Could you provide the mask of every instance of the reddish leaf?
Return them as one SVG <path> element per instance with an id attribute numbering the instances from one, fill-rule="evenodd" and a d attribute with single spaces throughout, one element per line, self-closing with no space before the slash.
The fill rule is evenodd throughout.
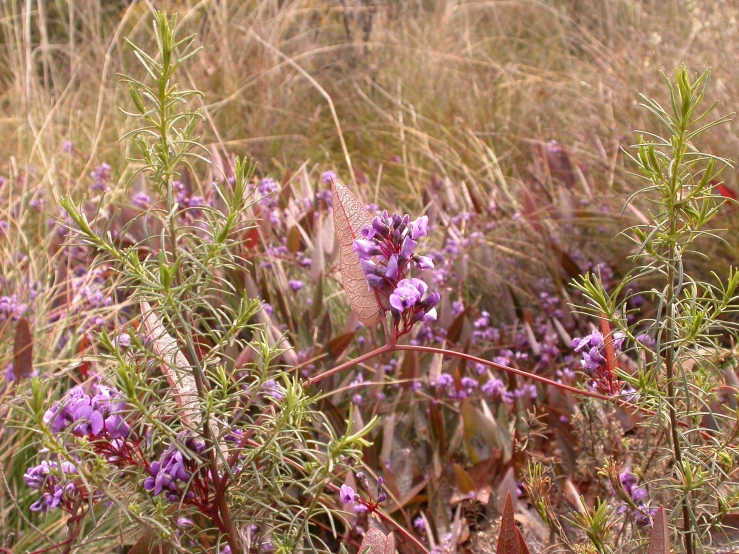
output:
<path id="1" fill-rule="evenodd" d="M 393 554 L 395 551 L 395 540 L 393 532 L 386 536 L 383 532 L 376 528 L 370 528 L 365 535 L 364 539 L 361 544 L 359 550 L 360 554 Z"/>
<path id="2" fill-rule="evenodd" d="M 16 380 L 30 377 L 33 372 L 33 355 L 32 351 L 33 345 L 33 341 L 28 322 L 25 318 L 21 318 L 16 325 L 14 340 L 14 354 L 13 371 Z"/>
<path id="3" fill-rule="evenodd" d="M 287 234 L 287 248 L 290 253 L 295 253 L 303 249 L 302 238 L 299 230 L 297 226 L 292 226 L 289 230 Z"/>
<path id="4" fill-rule="evenodd" d="M 469 475 L 462 467 L 455 463 L 453 465 L 453 469 L 455 476 L 457 488 L 459 489 L 459 491 L 467 495 L 468 494 L 475 491 L 476 487 L 475 483 Z"/>
<path id="5" fill-rule="evenodd" d="M 722 182 L 716 180 L 712 180 L 711 184 L 715 186 L 717 193 L 724 197 L 735 201 L 739 200 L 739 196 L 736 191 L 731 188 L 727 186 Z"/>
<path id="6" fill-rule="evenodd" d="M 520 530 L 516 526 L 516 534 L 518 539 L 519 547 L 521 554 L 530 554 L 530 552 L 524 540 L 524 538 Z"/>
<path id="7" fill-rule="evenodd" d="M 169 545 L 160 543 L 156 533 L 148 529 L 131 548 L 128 552 L 128 554 L 167 554 L 170 550 Z"/>
<path id="8" fill-rule="evenodd" d="M 335 228 L 340 250 L 340 269 L 342 276 L 342 284 L 352 308 L 361 322 L 368 327 L 380 322 L 382 315 L 381 307 L 375 292 L 370 290 L 353 247 L 353 241 L 357 238 L 362 227 L 371 224 L 372 218 L 362 204 L 350 190 L 338 179 L 332 179 L 332 186 Z"/>
<path id="9" fill-rule="evenodd" d="M 506 498 L 500 526 L 500 531 L 498 539 L 496 553 L 499 554 L 525 554 L 521 547 L 521 543 L 523 539 L 518 537 L 521 535 L 516 526 L 514 518 L 514 512 L 512 500 L 510 493 L 508 493 Z"/>
<path id="10" fill-rule="evenodd" d="M 545 156 L 545 161 L 549 167 L 549 171 L 552 177 L 557 178 L 564 182 L 570 188 L 574 186 L 576 181 L 574 168 L 566 151 L 555 141 L 551 141 L 544 146 Z"/>
<path id="11" fill-rule="evenodd" d="M 348 332 L 333 338 L 323 347 L 319 353 L 328 353 L 330 361 L 338 361 L 343 356 L 347 349 L 354 339 L 356 332 Z"/>
<path id="12" fill-rule="evenodd" d="M 669 526 L 667 520 L 664 508 L 661 506 L 654 517 L 652 529 L 648 546 L 648 554 L 669 554 L 670 552 Z"/>
<path id="13" fill-rule="evenodd" d="M 515 511 L 517 500 L 516 496 L 517 492 L 517 482 L 515 476 L 515 472 L 513 467 L 509 467 L 500 482 L 497 488 L 497 499 L 498 497 L 496 508 L 500 511 L 505 511 L 505 502 L 509 497 L 512 502 L 514 510 Z M 504 502 L 501 502 L 504 493 L 506 494 Z M 500 504 L 504 504 L 501 507 Z"/>
<path id="14" fill-rule="evenodd" d="M 449 328 L 447 332 L 447 340 L 452 343 L 456 344 L 458 343 L 464 327 L 464 325 L 467 319 L 467 310 L 465 309 L 452 323 Z"/>

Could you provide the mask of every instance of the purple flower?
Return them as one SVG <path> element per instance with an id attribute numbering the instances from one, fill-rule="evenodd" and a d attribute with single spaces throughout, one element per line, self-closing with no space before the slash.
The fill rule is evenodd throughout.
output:
<path id="1" fill-rule="evenodd" d="M 403 312 L 416 304 L 427 291 L 428 285 L 419 279 L 404 279 L 399 282 L 395 290 L 390 297 L 390 303 L 393 308 L 399 312 Z"/>
<path id="2" fill-rule="evenodd" d="M 434 264 L 432 258 L 429 256 L 414 256 L 413 259 L 417 266 L 419 270 L 434 269 Z"/>
<path id="3" fill-rule="evenodd" d="M 416 220 L 410 224 L 411 233 L 411 237 L 414 241 L 421 237 L 426 236 L 428 232 L 428 217 L 424 215 Z"/>
<path id="4" fill-rule="evenodd" d="M 426 323 L 434 321 L 437 319 L 437 312 L 435 308 L 432 308 L 422 314 L 421 320 Z"/>
<path id="5" fill-rule="evenodd" d="M 152 492 L 155 497 L 163 492 L 169 501 L 176 502 L 180 500 L 182 493 L 179 485 L 188 483 L 193 472 L 188 465 L 194 465 L 196 461 L 187 462 L 181 451 L 172 443 L 162 454 L 159 460 L 152 463 L 148 469 L 150 477 L 146 478 L 143 484 L 145 490 Z M 204 448 L 202 443 L 185 432 L 178 435 L 179 441 L 185 445 L 187 449 L 196 454 L 201 454 Z M 189 492 L 187 496 L 192 497 L 193 493 Z"/>
<path id="6" fill-rule="evenodd" d="M 343 484 L 340 489 L 340 501 L 344 504 L 351 504 L 355 502 L 355 491 L 349 485 Z"/>
<path id="7" fill-rule="evenodd" d="M 500 379 L 492 378 L 482 385 L 481 390 L 487 396 L 491 398 L 497 398 L 508 404 L 513 403 L 513 396 L 507 389 L 505 384 Z"/>
<path id="8" fill-rule="evenodd" d="M 76 485 L 68 477 L 77 473 L 77 468 L 71 463 L 67 461 L 58 462 L 44 460 L 39 465 L 29 468 L 24 475 L 24 482 L 30 488 L 42 490 L 44 494 L 28 508 L 32 511 L 39 511 L 46 512 L 69 503 L 78 492 Z"/>
<path id="9" fill-rule="evenodd" d="M 598 330 L 593 330 L 591 334 L 586 336 L 587 337 L 573 339 L 572 345 L 575 351 L 579 353 L 585 349 L 595 348 L 600 349 L 604 343 L 603 335 Z"/>
<path id="10" fill-rule="evenodd" d="M 646 526 L 651 525 L 653 518 L 657 515 L 658 508 L 654 507 L 649 507 L 642 505 L 636 513 L 636 521 L 638 525 Z"/>
<path id="11" fill-rule="evenodd" d="M 274 179 L 268 177 L 261 180 L 257 188 L 260 195 L 265 196 L 269 195 L 275 192 L 278 188 L 278 187 Z"/>
<path id="12" fill-rule="evenodd" d="M 268 379 L 263 383 L 262 390 L 274 398 L 278 400 L 282 400 L 284 398 L 284 394 L 280 391 L 275 380 L 273 379 Z"/>
<path id="13" fill-rule="evenodd" d="M 44 421 L 50 428 L 52 433 L 56 434 L 71 428 L 73 433 L 84 436 L 89 435 L 95 437 L 102 435 L 104 429 L 111 438 L 125 438 L 130 433 L 130 428 L 123 418 L 123 414 L 126 404 L 120 391 L 103 385 L 93 385 L 94 397 L 87 394 L 81 386 L 76 386 L 69 390 L 63 399 L 54 403 L 44 415 Z"/>
<path id="14" fill-rule="evenodd" d="M 102 163 L 101 165 L 95 168 L 91 175 L 94 183 L 89 187 L 93 191 L 98 191 L 103 192 L 107 189 L 106 184 L 110 181 L 111 177 L 110 173 L 111 171 L 111 166 L 106 163 Z"/>
<path id="15" fill-rule="evenodd" d="M 438 377 L 432 384 L 433 386 L 444 389 L 452 387 L 454 382 L 453 377 L 447 373 L 441 373 Z"/>
<path id="16" fill-rule="evenodd" d="M 619 479 L 621 483 L 629 493 L 633 487 L 636 483 L 636 479 L 632 472 L 630 467 L 627 466 L 619 475 Z"/>
<path id="17" fill-rule="evenodd" d="M 122 334 L 118 336 L 117 341 L 116 341 L 118 346 L 125 349 L 131 346 L 131 336 L 127 333 L 122 333 Z"/>
<path id="18" fill-rule="evenodd" d="M 650 349 L 654 347 L 656 343 L 655 339 L 651 337 L 648 333 L 644 332 L 639 334 L 635 337 L 637 341 L 646 347 Z"/>
<path id="19" fill-rule="evenodd" d="M 197 209 L 198 208 L 204 204 L 205 202 L 204 198 L 201 196 L 193 196 L 188 200 L 187 204 L 189 208 Z"/>
<path id="20" fill-rule="evenodd" d="M 332 170 L 328 170 L 322 173 L 321 180 L 324 184 L 331 184 L 332 180 L 338 178 L 337 174 Z"/>
<path id="21" fill-rule="evenodd" d="M 417 246 L 417 241 L 414 240 L 407 236 L 403 241 L 401 249 L 400 254 L 403 258 L 408 259 L 412 256 L 413 252 Z"/>
<path id="22" fill-rule="evenodd" d="M 461 380 L 461 384 L 463 388 L 468 389 L 476 389 L 479 385 L 478 381 L 476 379 L 469 377 L 463 377 Z"/>
<path id="23" fill-rule="evenodd" d="M 623 332 L 617 331 L 613 333 L 612 338 L 612 342 L 615 348 L 621 350 L 623 346 L 623 343 L 626 337 L 626 336 Z"/>
<path id="24" fill-rule="evenodd" d="M 297 280 L 291 280 L 287 283 L 290 288 L 290 289 L 296 292 L 304 288 L 305 284 L 303 281 Z"/>
<path id="25" fill-rule="evenodd" d="M 138 192 L 132 199 L 133 204 L 140 207 L 147 207 L 151 202 L 151 197 L 147 194 L 143 192 Z"/>
<path id="26" fill-rule="evenodd" d="M 316 199 L 323 201 L 327 205 L 333 207 L 333 196 L 331 190 L 324 190 L 316 193 Z"/>
<path id="27" fill-rule="evenodd" d="M 399 273 L 399 268 L 398 257 L 397 253 L 390 256 L 388 261 L 387 266 L 385 273 L 385 277 L 388 279 L 393 280 L 397 278 Z"/>
<path id="28" fill-rule="evenodd" d="M 412 523 L 413 527 L 419 531 L 419 532 L 423 532 L 425 529 L 425 521 L 423 517 L 421 516 L 417 516 L 413 521 Z"/>
<path id="29" fill-rule="evenodd" d="M 353 249 L 357 256 L 361 260 L 370 260 L 372 256 L 380 255 L 382 252 L 374 241 L 363 239 L 355 239 L 353 245 Z"/>

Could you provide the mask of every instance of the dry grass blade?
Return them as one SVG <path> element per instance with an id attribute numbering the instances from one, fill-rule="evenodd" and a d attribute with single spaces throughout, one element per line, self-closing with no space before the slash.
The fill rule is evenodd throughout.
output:
<path id="1" fill-rule="evenodd" d="M 340 246 L 340 269 L 342 277 L 342 283 L 350 304 L 360 321 L 367 326 L 372 326 L 379 322 L 382 316 L 382 311 L 375 292 L 369 289 L 357 256 L 353 249 L 353 242 L 359 235 L 360 230 L 371 223 L 372 218 L 362 204 L 350 190 L 339 179 L 332 179 L 332 187 L 336 235 Z"/>
<path id="2" fill-rule="evenodd" d="M 181 419 L 186 425 L 191 426 L 198 421 L 199 415 L 197 386 L 189 363 L 181 351 L 175 339 L 168 334 L 161 321 L 147 301 L 142 301 L 140 304 L 146 338 L 151 341 L 156 355 L 162 358 L 162 371 L 173 390 L 177 404 L 182 408 Z"/>
<path id="3" fill-rule="evenodd" d="M 13 353 L 14 357 L 13 368 L 14 375 L 16 380 L 30 377 L 33 373 L 33 340 L 28 322 L 25 318 L 21 318 L 16 324 Z"/>
<path id="4" fill-rule="evenodd" d="M 648 546 L 648 554 L 670 554 L 669 526 L 667 520 L 664 508 L 661 506 L 658 510 L 654 518 L 653 525 Z"/>

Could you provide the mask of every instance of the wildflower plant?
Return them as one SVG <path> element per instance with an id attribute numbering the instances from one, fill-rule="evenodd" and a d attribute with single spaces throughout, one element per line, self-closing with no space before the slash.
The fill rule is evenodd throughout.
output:
<path id="1" fill-rule="evenodd" d="M 96 264 L 111 267 L 120 296 L 137 316 L 115 331 L 104 327 L 95 336 L 102 353 L 97 362 L 98 373 L 47 402 L 52 390 L 41 380 L 34 378 L 26 404 L 43 445 L 39 458 L 24 476 L 27 486 L 39 492 L 32 511 L 65 511 L 70 515 L 65 547 L 115 531 L 128 543 L 139 541 L 141 549 L 159 542 L 187 552 L 328 551 L 313 523 L 319 513 L 331 519 L 341 514 L 332 477 L 355 466 L 376 419 L 361 428 L 338 432 L 314 406 L 314 400 L 297 378 L 283 371 L 282 350 L 257 321 L 262 304 L 226 277 L 250 269 L 240 254 L 239 238 L 254 225 L 251 207 L 275 189 L 250 185 L 255 165 L 236 158 L 232 181 L 221 176 L 196 200 L 183 201 L 181 174 L 194 171 L 206 152 L 194 135 L 201 115 L 186 108 L 198 91 L 180 89 L 174 77 L 183 63 L 196 54 L 193 37 L 176 38 L 176 21 L 158 12 L 153 25 L 158 51 L 155 57 L 130 44 L 148 76 L 144 82 L 124 75 L 135 111 L 128 113 L 141 124 L 125 136 L 133 142 L 138 157 L 132 160 L 151 186 L 152 194 L 137 194 L 139 204 L 150 206 L 136 218 L 159 222 L 156 240 L 126 246 L 70 197 L 61 199 L 75 243 L 98 252 Z"/>
<path id="2" fill-rule="evenodd" d="M 622 400 L 637 406 L 648 434 L 638 461 L 639 484 L 631 467 L 607 467 L 602 470 L 633 509 L 634 519 L 623 520 L 625 525 L 647 523 L 660 503 L 664 504 L 686 553 L 705 552 L 722 532 L 722 519 L 737 506 L 735 471 L 737 456 L 736 436 L 737 414 L 725 401 L 726 371 L 733 373 L 729 344 L 735 338 L 738 273 L 732 268 L 724 280 L 714 273 L 714 282 L 701 281 L 689 269 L 692 264 L 710 262 L 701 251 L 709 240 L 721 240 L 711 225 L 725 199 L 714 193 L 714 186 L 729 161 L 698 150 L 700 135 L 729 120 L 729 116 L 715 117 L 715 105 L 703 110 L 704 95 L 709 81 L 709 71 L 693 78 L 684 66 L 677 69 L 674 82 L 667 79 L 670 103 L 666 109 L 658 101 L 642 97 L 642 105 L 663 125 L 666 135 L 642 131 L 630 159 L 648 185 L 633 195 L 629 202 L 641 196 L 651 207 L 646 221 L 623 232 L 635 245 L 632 259 L 634 267 L 613 290 L 607 290 L 598 275 L 589 272 L 577 285 L 587 300 L 581 311 L 601 318 L 605 332 L 575 340 L 574 348 L 584 356 L 583 367 L 589 375 L 611 368 L 620 382 L 632 389 Z M 639 290 L 657 306 L 652 316 L 630 319 L 632 290 Z M 635 366 L 620 354 L 621 348 L 637 362 Z M 604 530 L 611 524 L 598 523 Z M 588 534 L 596 532 L 591 524 Z M 578 525 L 587 526 L 584 518 Z"/>

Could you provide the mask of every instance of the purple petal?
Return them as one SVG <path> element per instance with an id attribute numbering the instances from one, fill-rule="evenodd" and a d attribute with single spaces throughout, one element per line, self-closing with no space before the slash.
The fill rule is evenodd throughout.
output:
<path id="1" fill-rule="evenodd" d="M 414 259 L 419 270 L 434 269 L 434 264 L 432 258 L 429 256 L 415 256 Z"/>
<path id="2" fill-rule="evenodd" d="M 411 257 L 417 245 L 417 242 L 413 240 L 409 237 L 406 237 L 403 242 L 401 249 L 400 255 L 407 259 Z"/>
<path id="3" fill-rule="evenodd" d="M 104 421 L 102 416 L 99 411 L 94 411 L 90 417 L 90 424 L 91 430 L 93 435 L 97 435 L 103 430 L 104 426 Z"/>
<path id="4" fill-rule="evenodd" d="M 396 279 L 398 275 L 398 254 L 393 254 L 390 258 L 388 262 L 386 271 L 385 276 L 389 279 Z"/>
<path id="5" fill-rule="evenodd" d="M 88 405 L 83 405 L 76 409 L 73 414 L 73 421 L 77 422 L 82 419 L 88 420 L 93 412 L 93 408 Z"/>
<path id="6" fill-rule="evenodd" d="M 399 312 L 404 312 L 405 308 L 402 297 L 397 294 L 393 293 L 390 297 L 389 301 L 391 306 Z"/>

